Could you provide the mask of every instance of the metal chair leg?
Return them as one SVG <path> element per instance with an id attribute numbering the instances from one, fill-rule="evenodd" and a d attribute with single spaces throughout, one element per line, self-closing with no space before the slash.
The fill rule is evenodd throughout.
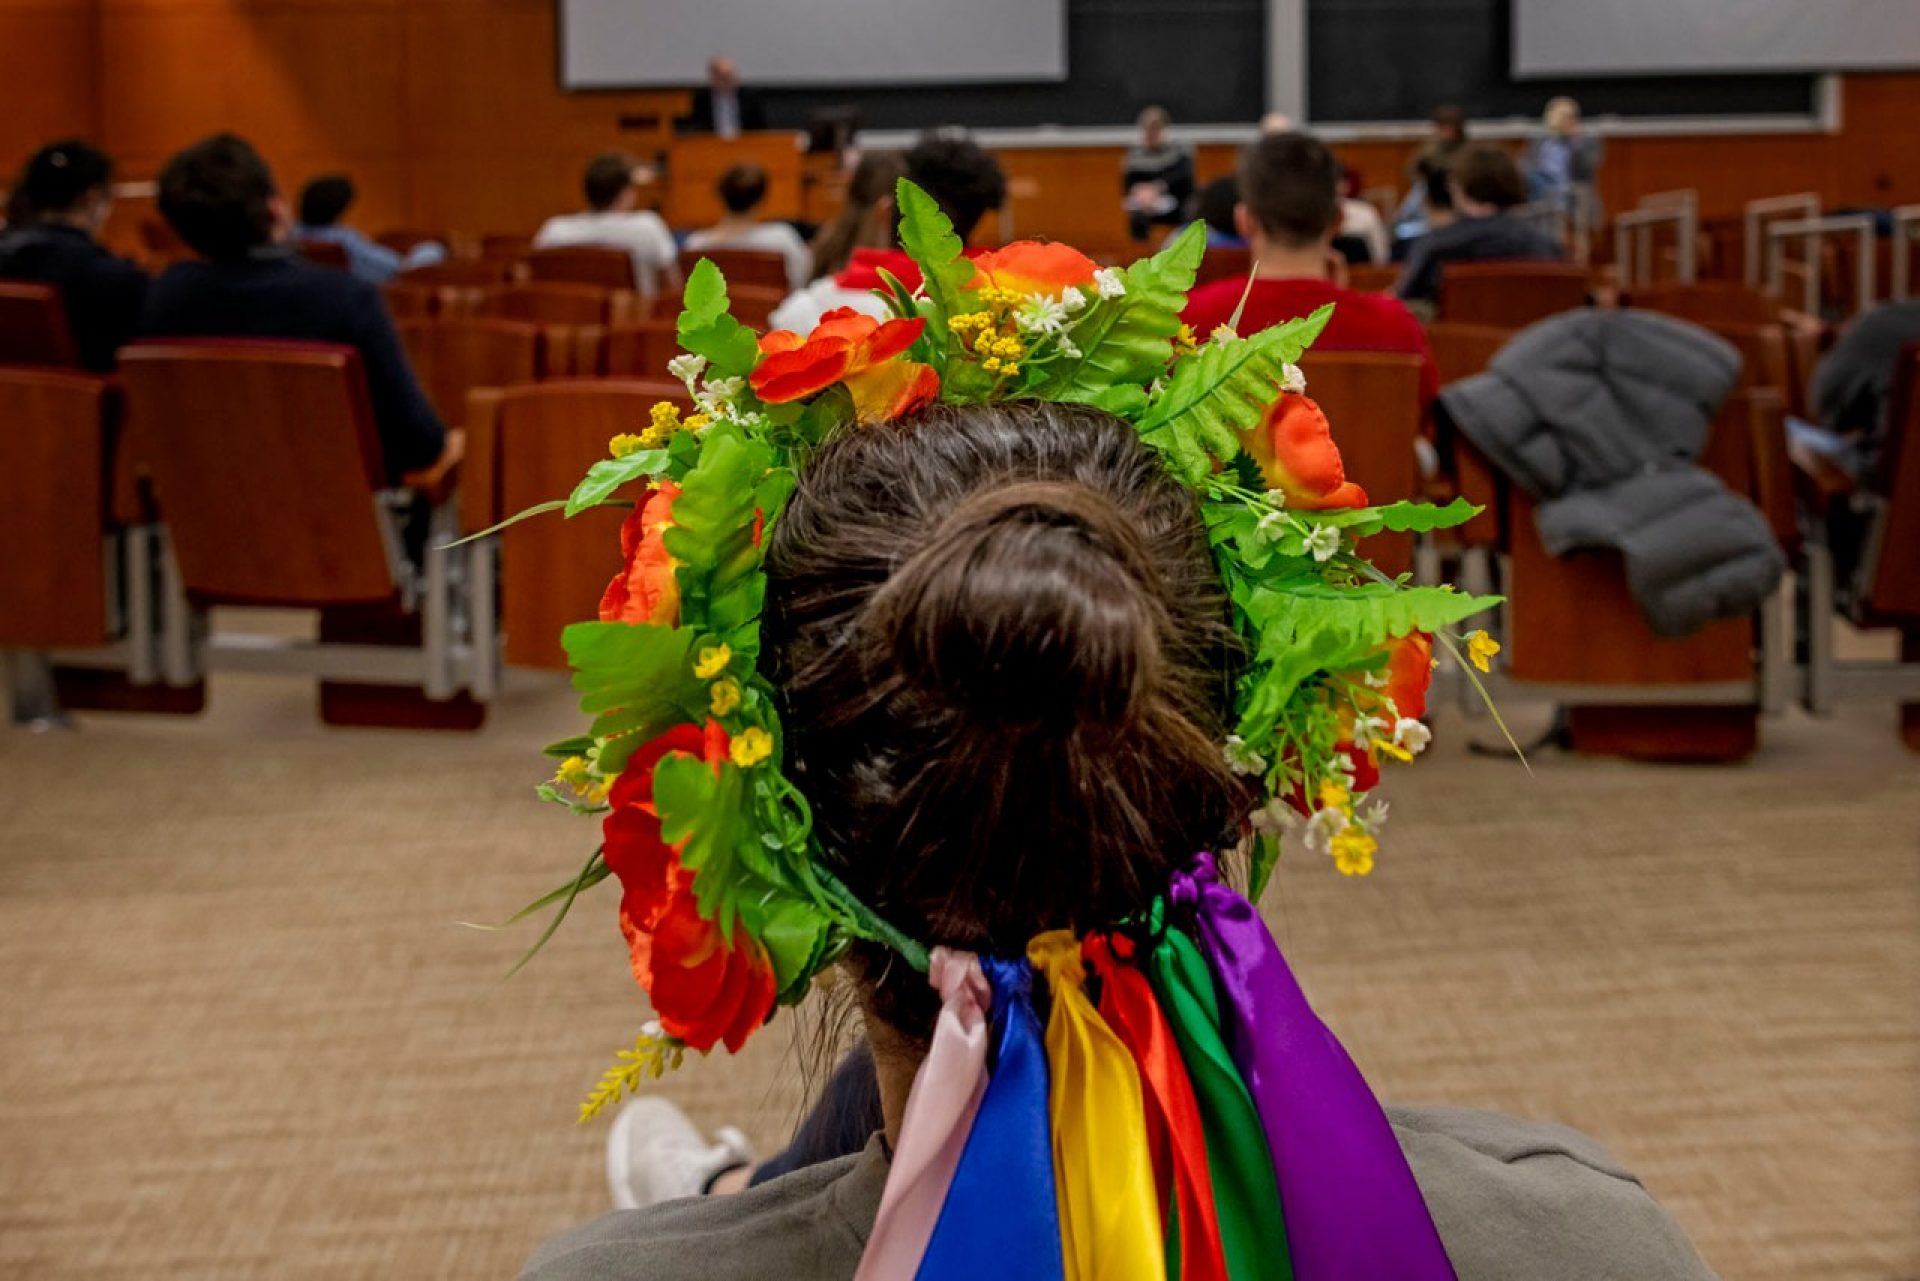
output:
<path id="1" fill-rule="evenodd" d="M 428 699 L 438 701 L 450 699 L 456 691 L 453 676 L 453 643 L 449 565 L 450 552 L 445 545 L 454 535 L 450 510 L 444 506 L 433 511 L 424 556 L 424 589 L 421 603 L 422 647 L 424 668 L 423 691 Z"/>
<path id="2" fill-rule="evenodd" d="M 154 543 L 156 536 L 155 526 L 141 525 L 128 528 L 123 535 L 125 582 L 125 633 L 128 650 L 127 680 L 133 686 L 150 686 L 158 680 L 157 650 L 158 646 L 155 618 Z"/>
<path id="3" fill-rule="evenodd" d="M 1795 669 L 1794 654 L 1794 592 L 1792 583 L 1784 581 L 1762 605 L 1760 613 L 1759 678 L 1761 712 L 1769 717 L 1783 713 L 1792 699 Z"/>
<path id="4" fill-rule="evenodd" d="M 498 545 L 493 539 L 482 539 L 468 545 L 467 573 L 468 615 L 470 622 L 469 653 L 469 687 L 475 700 L 490 702 L 499 692 L 501 650 L 498 628 L 496 588 Z"/>
<path id="5" fill-rule="evenodd" d="M 160 587 L 159 651 L 161 674 L 166 683 L 175 687 L 188 687 L 200 678 L 194 643 L 194 622 L 177 562 L 172 552 L 170 540 L 164 527 L 156 527 L 155 549 Z"/>
<path id="6" fill-rule="evenodd" d="M 1815 715 L 1830 715 L 1834 708 L 1834 571 L 1830 550 L 1822 544 L 1810 542 L 1806 545 L 1807 575 L 1806 629 L 1808 648 L 1806 691 L 1806 708 Z"/>

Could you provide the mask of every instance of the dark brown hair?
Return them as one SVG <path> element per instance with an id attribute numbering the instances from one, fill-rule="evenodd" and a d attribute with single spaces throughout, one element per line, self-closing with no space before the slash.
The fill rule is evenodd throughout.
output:
<path id="1" fill-rule="evenodd" d="M 237 260 L 273 240 L 276 218 L 272 204 L 279 192 L 267 164 L 249 142 L 235 135 L 224 133 L 207 137 L 174 154 L 159 174 L 157 201 L 160 212 L 181 240 L 203 257 L 215 261 Z"/>
<path id="2" fill-rule="evenodd" d="M 937 407 L 898 424 L 848 429 L 811 459 L 769 543 L 765 649 L 785 710 L 790 773 L 811 801 L 819 838 L 839 874 L 875 911 L 918 940 L 1016 956 L 1037 931 L 1111 924 L 1144 911 L 1175 868 L 1199 849 L 1221 849 L 1244 813 L 1248 798 L 1219 751 L 1237 649 L 1194 499 L 1126 423 L 1091 407 L 1031 402 Z M 875 948 L 853 954 L 877 1015 L 912 1037 L 931 1028 L 930 990 Z"/>
<path id="3" fill-rule="evenodd" d="M 633 172 L 638 162 L 628 153 L 615 151 L 597 155 L 589 163 L 583 176 L 583 193 L 590 209 L 594 211 L 606 211 L 633 185 Z"/>
<path id="4" fill-rule="evenodd" d="M 769 176 L 761 166 L 749 163 L 733 165 L 723 173 L 716 185 L 715 192 L 731 214 L 745 214 L 764 201 Z"/>
<path id="5" fill-rule="evenodd" d="M 812 273 L 815 278 L 836 274 L 846 267 L 855 248 L 883 248 L 891 245 L 892 219 L 877 220 L 873 211 L 880 201 L 893 199 L 897 179 L 906 173 L 901 153 L 890 151 L 873 151 L 865 153 L 849 178 L 844 202 L 838 213 L 817 232 L 812 244 Z"/>
<path id="6" fill-rule="evenodd" d="M 1306 133 L 1292 132 L 1264 136 L 1243 150 L 1239 167 L 1240 189 L 1253 221 L 1266 233 L 1291 248 L 1303 248 L 1316 242 L 1336 228 L 1339 212 L 1339 166 L 1325 144 Z"/>
<path id="7" fill-rule="evenodd" d="M 1473 144 L 1461 149 L 1449 160 L 1449 174 L 1452 181 L 1467 198 L 1503 210 L 1527 203 L 1527 187 L 1511 156 L 1504 149 L 1484 144 Z"/>

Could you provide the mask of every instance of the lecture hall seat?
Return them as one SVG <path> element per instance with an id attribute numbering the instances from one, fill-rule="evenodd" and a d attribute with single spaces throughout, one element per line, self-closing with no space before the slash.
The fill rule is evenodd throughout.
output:
<path id="1" fill-rule="evenodd" d="M 533 249 L 524 260 L 530 281 L 582 284 L 604 289 L 637 292 L 638 287 L 631 254 L 623 249 L 591 245 L 571 245 Z"/>
<path id="2" fill-rule="evenodd" d="M 597 344 L 579 368 L 604 376 L 657 379 L 669 379 L 668 362 L 680 353 L 676 319 L 652 319 L 613 326 L 593 334 Z"/>
<path id="3" fill-rule="evenodd" d="M 701 259 L 712 260 L 724 275 L 731 291 L 737 286 L 751 286 L 778 290 L 784 296 L 790 286 L 785 255 L 776 251 L 738 248 L 711 248 L 703 250 L 682 250 L 679 256 L 679 269 L 684 279 Z"/>
<path id="4" fill-rule="evenodd" d="M 57 288 L 46 284 L 0 280 L 0 364 L 78 369 L 80 362 L 62 297 Z"/>
<path id="5" fill-rule="evenodd" d="M 1551 262 L 1497 262 L 1447 263 L 1442 266 L 1438 317 L 1444 320 L 1518 328 L 1559 313 L 1588 306 L 1590 285 L 1588 268 L 1575 264 Z"/>
<path id="6" fill-rule="evenodd" d="M 1420 360 L 1411 354 L 1367 352 L 1326 352 L 1311 350 L 1300 360 L 1308 393 L 1327 416 L 1349 480 L 1359 483 L 1375 505 L 1420 498 L 1420 484 L 1415 442 L 1421 431 Z M 1397 575 L 1413 568 L 1413 536 L 1401 533 L 1380 533 L 1365 541 L 1363 550 L 1385 574 Z"/>
<path id="7" fill-rule="evenodd" d="M 390 490 L 359 355 L 350 347 L 319 343 L 203 339 L 136 342 L 121 351 L 120 376 L 126 390 L 128 458 L 150 478 L 179 588 L 162 599 L 160 666 L 168 681 L 187 680 L 211 666 L 322 677 L 322 716 L 333 722 L 474 729 L 484 717 L 484 698 L 492 692 L 494 631 L 455 581 L 444 545 L 454 532 L 452 500 L 462 437 L 452 433 L 443 459 Z M 319 643 L 202 633 L 191 616 L 218 605 L 319 609 L 322 613 Z M 400 511 L 423 497 L 433 513 L 418 561 L 402 551 Z M 248 448 L 234 450 L 236 424 L 244 424 Z"/>
<path id="8" fill-rule="evenodd" d="M 471 458 L 489 461 L 468 476 L 460 510 L 463 530 L 475 533 L 531 506 L 568 495 L 593 463 L 608 456 L 608 441 L 615 435 L 645 430 L 654 404 L 665 399 L 689 413 L 693 408 L 682 385 L 648 379 L 563 380 L 473 393 L 468 416 Z M 627 511 L 609 507 L 565 519 L 553 512 L 515 524 L 492 539 L 471 544 L 473 577 L 484 583 L 496 578 L 507 663 L 562 671 L 568 666 L 560 637 L 567 624 L 596 617 L 600 597 L 621 563 L 619 530 Z"/>
<path id="9" fill-rule="evenodd" d="M 413 370 L 444 423 L 457 427 L 466 413 L 470 391 L 483 387 L 503 387 L 535 382 L 549 376 L 549 353 L 566 349 L 570 332 L 518 321 L 484 318 L 402 321 L 397 327 Z"/>
<path id="10" fill-rule="evenodd" d="M 633 292 L 577 283 L 545 282 L 524 282 L 491 286 L 480 293 L 475 315 L 557 326 L 609 325 L 644 316 L 646 308 L 642 298 Z"/>

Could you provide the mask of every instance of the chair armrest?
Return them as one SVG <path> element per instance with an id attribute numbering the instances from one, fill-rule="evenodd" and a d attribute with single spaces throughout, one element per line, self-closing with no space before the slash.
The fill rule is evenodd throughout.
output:
<path id="1" fill-rule="evenodd" d="M 436 506 L 444 501 L 453 490 L 466 449 L 466 434 L 461 428 L 447 431 L 444 447 L 438 459 L 426 467 L 405 473 L 402 478 L 403 487 L 425 493 Z"/>
<path id="2" fill-rule="evenodd" d="M 463 534 L 472 534 L 500 521 L 498 485 L 499 465 L 499 422 L 505 391 L 497 388 L 480 388 L 469 391 L 465 423 L 466 455 L 464 462 L 465 480 L 460 493 L 460 527 Z"/>

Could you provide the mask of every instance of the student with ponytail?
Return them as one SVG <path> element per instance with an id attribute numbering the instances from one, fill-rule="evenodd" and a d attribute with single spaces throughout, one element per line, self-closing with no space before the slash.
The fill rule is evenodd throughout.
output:
<path id="1" fill-rule="evenodd" d="M 891 294 L 892 320 L 834 313 L 811 334 L 750 335 L 728 320 L 719 276 L 705 265 L 690 277 L 677 364 L 700 411 L 616 440 L 569 502 L 574 511 L 638 490 L 602 619 L 567 630 L 589 732 L 562 744 L 550 799 L 603 817 L 602 849 L 548 901 L 565 910 L 599 879 L 621 882 L 620 928 L 655 1017 L 582 1108 L 588 1116 L 698 1050 L 737 1046 L 833 965 L 858 994 L 868 1045 L 841 1065 L 792 1152 L 751 1172 L 737 1134 L 710 1145 L 657 1096 L 629 1102 L 610 1144 L 616 1197 L 632 1207 L 541 1246 L 526 1278 L 1298 1278 L 1302 1281 L 1707 1277 L 1684 1238 L 1651 1198 L 1592 1143 L 1569 1131 L 1474 1112 L 1382 1110 L 1332 1033 L 1315 1016 L 1254 907 L 1283 833 L 1348 876 L 1371 870 L 1384 814 L 1364 799 L 1385 764 L 1417 755 L 1434 644 L 1482 665 L 1497 645 L 1453 630 L 1489 602 L 1375 575 L 1354 542 L 1377 529 L 1431 529 L 1466 518 L 1467 507 L 1373 506 L 1350 481 L 1293 364 L 1325 316 L 1196 347 L 1176 319 L 1203 245 L 1197 228 L 1131 269 L 1102 269 L 1062 245 L 1014 245 L 967 263 L 930 199 L 901 185 L 902 235 L 925 284 Z"/>

